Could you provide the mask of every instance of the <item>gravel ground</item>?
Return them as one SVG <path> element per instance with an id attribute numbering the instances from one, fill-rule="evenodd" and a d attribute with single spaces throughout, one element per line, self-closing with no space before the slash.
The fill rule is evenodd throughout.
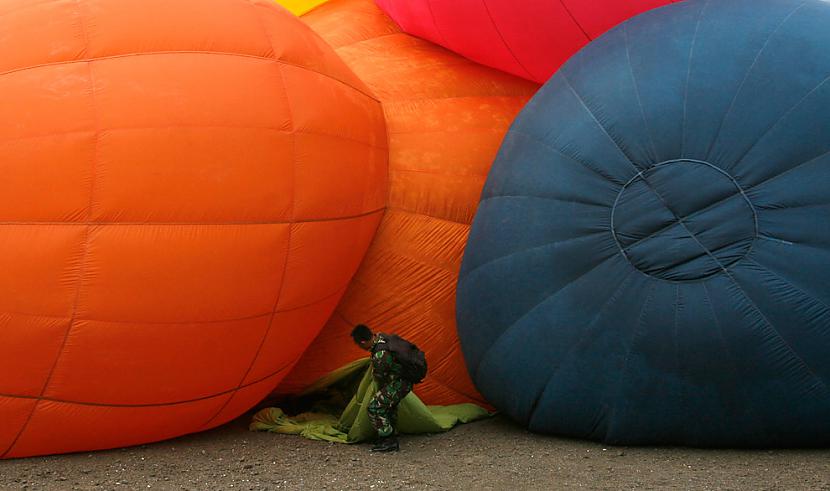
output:
<path id="1" fill-rule="evenodd" d="M 819 489 L 830 490 L 830 450 L 779 450 L 771 451 L 707 450 L 680 448 L 633 448 L 607 447 L 595 443 L 530 434 L 501 417 L 466 425 L 442 435 L 405 437 L 398 454 L 369 454 L 367 445 L 339 445 L 306 440 L 300 437 L 247 432 L 249 414 L 221 428 L 160 443 L 110 451 L 4 461 L 0 461 L 0 489 L 86 490 L 116 489 L 331 489 L 556 489 Z"/>

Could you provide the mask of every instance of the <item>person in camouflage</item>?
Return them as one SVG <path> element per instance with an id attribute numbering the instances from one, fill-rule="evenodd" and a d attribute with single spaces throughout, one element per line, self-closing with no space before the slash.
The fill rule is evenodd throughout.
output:
<path id="1" fill-rule="evenodd" d="M 384 333 L 374 334 L 367 326 L 360 324 L 353 329 L 352 336 L 356 344 L 371 353 L 371 361 L 373 369 L 373 374 L 378 390 L 370 401 L 367 410 L 371 422 L 378 434 L 378 440 L 372 451 L 380 452 L 395 451 L 399 450 L 399 445 L 395 430 L 398 403 L 412 390 L 412 384 L 401 376 L 402 367 L 391 350 L 387 349 L 387 342 Z"/>

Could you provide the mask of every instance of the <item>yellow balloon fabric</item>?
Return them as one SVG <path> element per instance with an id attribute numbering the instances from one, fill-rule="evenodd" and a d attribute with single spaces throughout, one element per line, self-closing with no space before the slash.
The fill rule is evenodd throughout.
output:
<path id="1" fill-rule="evenodd" d="M 300 16 L 329 0 L 276 0 L 276 2 L 297 16 Z"/>

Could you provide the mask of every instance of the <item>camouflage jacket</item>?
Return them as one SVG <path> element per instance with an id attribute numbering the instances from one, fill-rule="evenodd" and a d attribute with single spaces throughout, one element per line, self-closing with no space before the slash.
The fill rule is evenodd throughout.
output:
<path id="1" fill-rule="evenodd" d="M 402 367 L 396 359 L 393 353 L 385 348 L 386 344 L 386 339 L 382 333 L 378 334 L 375 342 L 371 349 L 371 359 L 374 377 L 379 386 L 383 386 L 401 378 Z"/>

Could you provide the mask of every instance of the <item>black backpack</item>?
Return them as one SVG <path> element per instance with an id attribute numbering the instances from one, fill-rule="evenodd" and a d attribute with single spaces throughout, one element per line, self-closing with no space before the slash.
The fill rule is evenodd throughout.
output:
<path id="1" fill-rule="evenodd" d="M 402 366 L 401 377 L 413 384 L 420 383 L 425 377 L 427 373 L 427 364 L 424 352 L 419 349 L 416 345 L 394 334 L 385 334 L 384 337 L 386 346 L 385 348 L 393 353 L 397 362 Z"/>

